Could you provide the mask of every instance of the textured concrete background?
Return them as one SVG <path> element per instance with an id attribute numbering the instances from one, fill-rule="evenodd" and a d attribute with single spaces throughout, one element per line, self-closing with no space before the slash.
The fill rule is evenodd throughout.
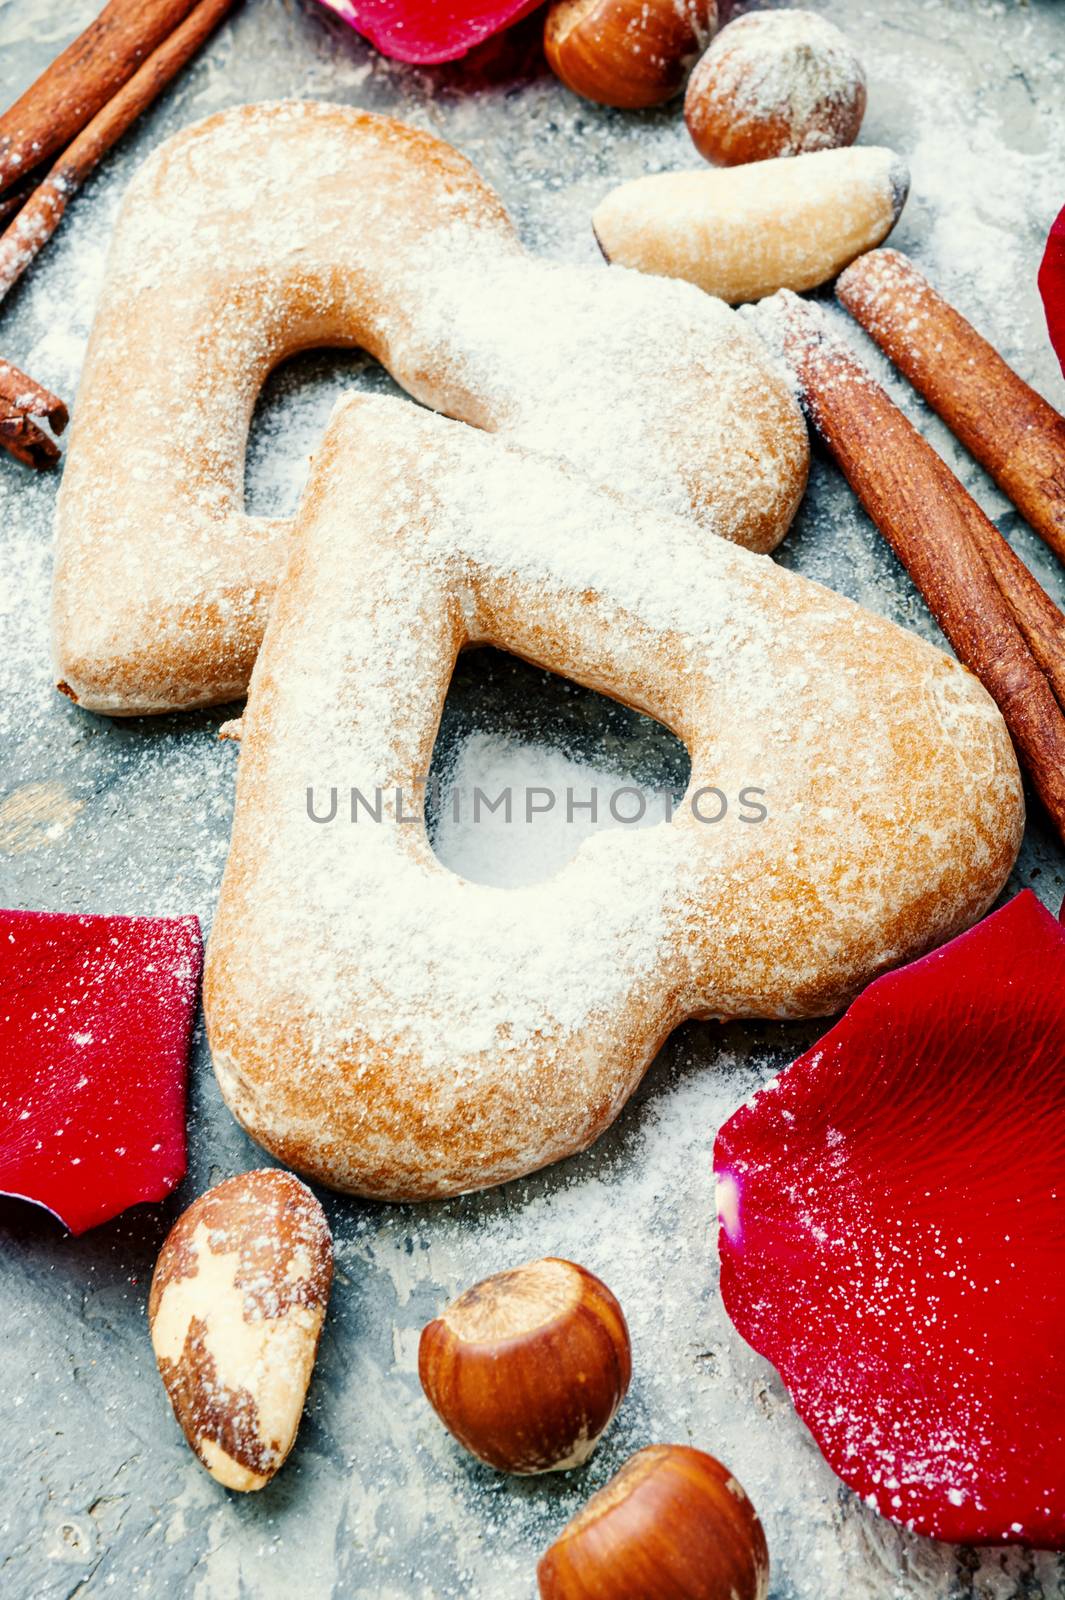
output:
<path id="1" fill-rule="evenodd" d="M 709 1157 L 716 1124 L 821 1030 L 799 1026 L 689 1027 L 674 1037 L 617 1124 L 589 1154 L 501 1191 L 432 1207 L 388 1207 L 323 1196 L 336 1237 L 339 1273 L 298 1448 L 273 1486 L 255 1497 L 227 1496 L 196 1465 L 173 1422 L 155 1372 L 145 1324 L 146 1293 L 156 1251 L 174 1214 L 213 1181 L 262 1161 L 220 1103 L 201 1035 L 193 1059 L 189 1177 L 168 1206 L 140 1209 L 76 1241 L 31 1207 L 0 1201 L 1 1416 L 8 1470 L 0 1514 L 0 1591 L 5 1596 L 283 1596 L 508 1600 L 533 1594 L 536 1554 L 632 1449 L 657 1439 L 689 1440 L 722 1455 L 749 1489 L 767 1525 L 775 1600 L 837 1596 L 903 1600 L 1044 1600 L 1065 1595 L 1065 1566 L 1050 1554 L 955 1550 L 910 1537 L 866 1511 L 829 1473 L 771 1371 L 732 1333 L 715 1290 Z M 451 139 L 498 185 L 532 247 L 570 259 L 595 259 L 587 219 L 593 201 L 622 176 L 693 161 L 676 108 L 640 118 L 601 111 L 570 98 L 529 59 L 496 75 L 451 69 L 429 76 L 388 66 L 310 0 L 247 0 L 196 64 L 105 165 L 29 277 L 0 310 L 0 350 L 72 397 L 115 207 L 135 164 L 169 132 L 224 105 L 286 94 L 321 97 L 393 112 Z M 207 928 L 226 851 L 235 753 L 214 738 L 225 711 L 125 725 L 82 714 L 51 691 L 45 617 L 55 476 L 38 479 L 0 459 L 0 741 L 0 900 L 46 909 L 199 914 Z M 817 3 L 852 34 L 869 67 L 870 107 L 862 139 L 898 147 L 913 163 L 914 192 L 895 238 L 1059 406 L 1064 395 L 1033 287 L 1042 235 L 1065 192 L 1065 7 L 1057 0 L 896 0 L 891 4 Z M 467 1460 L 437 1425 L 420 1395 L 414 1362 L 419 1329 L 445 1298 L 486 1271 L 551 1251 L 579 1259 L 608 1279 L 629 1312 L 635 1347 L 634 1388 L 606 1442 L 584 1473 L 514 1484 Z M 609 771 L 667 778 L 684 767 L 671 736 L 586 694 L 485 652 L 462 663 L 437 752 L 443 763 L 473 731 L 502 733 Z M 937 635 L 919 599 L 832 469 L 816 462 L 808 499 L 779 558 L 933 638 Z M 247 487 L 253 510 L 290 509 L 306 458 L 339 387 L 388 383 L 360 356 L 309 355 L 271 379 L 254 426 Z M 0 102 L 11 99 L 95 12 L 97 0 L 0 0 Z M 1059 598 L 1063 575 L 990 484 L 893 379 L 894 391 Z M 1030 883 L 1055 910 L 1065 888 L 1065 858 L 1036 808 L 1010 892 Z"/>

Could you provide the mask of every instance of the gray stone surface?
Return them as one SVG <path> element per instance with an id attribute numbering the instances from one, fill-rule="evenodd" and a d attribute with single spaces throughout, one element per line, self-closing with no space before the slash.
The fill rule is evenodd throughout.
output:
<path id="1" fill-rule="evenodd" d="M 773 1600 L 837 1596 L 903 1600 L 1045 1600 L 1065 1594 L 1065 1565 L 1047 1553 L 954 1550 L 909 1536 L 869 1513 L 831 1476 L 772 1373 L 732 1332 L 715 1289 L 709 1148 L 718 1122 L 820 1031 L 816 1027 L 688 1026 L 671 1040 L 617 1124 L 589 1154 L 498 1192 L 416 1209 L 323 1196 L 337 1240 L 337 1283 L 305 1419 L 293 1458 L 269 1490 L 245 1499 L 220 1491 L 185 1449 L 156 1377 L 144 1319 L 154 1254 L 177 1211 L 212 1182 L 262 1160 L 220 1104 L 201 1031 L 192 1068 L 189 1177 L 167 1206 L 139 1209 L 76 1241 L 30 1207 L 0 1202 L 0 1325 L 5 1356 L 0 1405 L 8 1470 L 0 1516 L 0 1591 L 5 1597 L 289 1595 L 504 1600 L 533 1594 L 536 1554 L 633 1448 L 656 1439 L 691 1440 L 723 1456 L 750 1490 L 765 1520 L 774 1562 Z M 501 190 L 531 245 L 558 257 L 594 259 L 587 215 L 594 200 L 619 178 L 692 160 L 677 109 L 635 118 L 579 104 L 535 68 L 479 77 L 453 68 L 433 76 L 390 67 L 311 0 L 249 0 L 78 198 L 59 236 L 0 312 L 0 349 L 69 396 L 73 392 L 115 205 L 137 162 L 169 132 L 224 105 L 285 94 L 323 97 L 396 113 L 457 143 Z M 0 458 L 0 740 L 0 901 L 43 909 L 211 914 L 226 850 L 235 754 L 215 739 L 224 711 L 124 725 L 81 713 L 52 693 L 47 662 L 47 592 L 55 476 L 37 478 Z M 896 0 L 890 5 L 818 1 L 853 36 L 870 69 L 870 109 L 862 139 L 897 146 L 913 161 L 914 192 L 896 236 L 1021 369 L 1060 404 L 1062 389 L 1033 286 L 1042 235 L 1065 194 L 1064 10 L 1059 1 Z M 512 1484 L 463 1457 L 428 1412 L 415 1377 L 417 1333 L 446 1296 L 489 1270 L 552 1251 L 599 1270 L 624 1301 L 636 1343 L 634 1388 L 608 1439 L 585 1472 Z M 440 761 L 474 729 L 545 744 L 606 771 L 684 775 L 671 737 L 582 693 L 488 655 L 464 664 L 450 699 Z M 779 558 L 935 639 L 925 608 L 830 466 L 817 462 L 809 496 Z M 292 505 L 306 454 L 339 387 L 387 382 L 360 356 L 310 355 L 272 378 L 256 419 L 247 479 L 251 506 L 272 513 Z M 96 0 L 0 0 L 0 101 L 8 102 L 92 15 Z M 894 391 L 1057 596 L 1064 575 L 989 483 L 900 384 Z M 1056 909 L 1065 888 L 1065 858 L 1036 806 L 1010 891 L 1029 883 Z"/>

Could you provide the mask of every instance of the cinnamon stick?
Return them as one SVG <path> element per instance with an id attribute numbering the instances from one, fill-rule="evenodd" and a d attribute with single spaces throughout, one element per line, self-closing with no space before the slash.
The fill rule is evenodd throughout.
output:
<path id="1" fill-rule="evenodd" d="M 954 475 L 841 342 L 831 336 L 822 312 L 785 291 L 773 298 L 757 325 L 764 334 L 770 327 L 799 383 L 807 415 L 867 511 L 907 569 L 960 658 L 979 678 L 997 703 L 1034 784 L 1060 835 L 1065 841 L 1065 718 L 973 534 L 974 514 L 984 516 Z"/>
<path id="2" fill-rule="evenodd" d="M 60 453 L 55 441 L 39 427 L 34 418 L 45 418 L 55 433 L 61 433 L 68 423 L 67 408 L 63 401 L 8 362 L 0 361 L 0 445 L 19 460 L 37 469 L 44 469 L 54 464 Z"/>
<path id="3" fill-rule="evenodd" d="M 859 257 L 838 279 L 836 295 L 980 463 L 1057 556 L 1065 562 L 1065 419 L 1011 369 L 994 348 L 939 294 L 904 254 L 887 248 Z"/>
<path id="4" fill-rule="evenodd" d="M 174 32 L 157 48 L 80 133 L 24 205 L 0 239 L 0 299 L 7 292 L 58 227 L 70 199 L 102 158 L 206 40 L 233 4 L 235 0 L 199 0 Z"/>
<path id="5" fill-rule="evenodd" d="M 67 407 L 62 400 L 10 363 L 0 360 L 0 400 L 29 415 L 46 418 L 52 429 L 57 433 L 62 433 L 69 419 Z"/>
<path id="6" fill-rule="evenodd" d="M 55 464 L 59 457 L 59 449 L 55 442 L 24 412 L 4 401 L 0 401 L 0 445 L 21 462 L 38 470 L 42 470 Z"/>
<path id="7" fill-rule="evenodd" d="M 0 227 L 6 226 L 25 202 L 35 187 L 39 175 L 28 175 L 25 180 L 8 189 L 0 200 Z"/>
<path id="8" fill-rule="evenodd" d="M 1060 706 L 1065 712 L 1065 615 L 972 498 L 966 495 L 966 508 L 968 531 L 984 557 L 1009 606 L 1015 620 L 1037 662 L 1049 681 Z"/>
<path id="9" fill-rule="evenodd" d="M 1065 710 L 1065 616 L 994 525 L 959 483 L 958 515 L 965 523 L 969 535 L 984 557 L 1010 608 L 1014 619 L 1038 664 L 1047 677 L 1061 707 Z M 893 257 L 898 252 L 880 251 L 859 259 L 871 262 L 874 256 Z"/>
<path id="10" fill-rule="evenodd" d="M 68 144 L 133 74 L 144 60 L 192 10 L 197 0 L 111 0 L 98 17 L 0 118 L 0 193 Z"/>

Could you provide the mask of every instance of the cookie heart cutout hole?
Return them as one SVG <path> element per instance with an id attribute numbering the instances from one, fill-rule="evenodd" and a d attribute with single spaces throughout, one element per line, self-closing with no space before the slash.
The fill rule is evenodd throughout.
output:
<path id="1" fill-rule="evenodd" d="M 311 461 L 338 399 L 354 390 L 377 394 L 403 395 L 401 390 L 381 365 L 363 349 L 324 347 L 304 351 L 281 362 L 268 376 L 260 392 L 250 424 L 244 470 L 244 510 L 250 518 L 288 518 L 294 516 L 304 489 Z"/>
<path id="2" fill-rule="evenodd" d="M 496 649 L 485 646 L 460 654 L 441 718 L 425 800 L 425 819 L 431 845 L 442 865 L 471 882 L 510 888 L 547 879 L 569 861 L 589 834 L 605 828 L 635 829 L 667 821 L 686 793 L 692 765 L 684 744 L 663 724 L 597 692 Z"/>

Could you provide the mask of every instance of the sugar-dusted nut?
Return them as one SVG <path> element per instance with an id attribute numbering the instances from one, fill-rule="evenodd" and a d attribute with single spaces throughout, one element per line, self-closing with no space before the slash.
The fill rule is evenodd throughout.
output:
<path id="1" fill-rule="evenodd" d="M 763 1529 L 751 1502 L 729 1470 L 708 1454 L 685 1445 L 654 1445 L 637 1452 L 575 1516 L 538 1563 L 540 1600 L 723 1600 L 764 1600 L 768 1592 L 769 1559 Z"/>
<path id="2" fill-rule="evenodd" d="M 148 1313 L 152 1342 L 164 1385 L 189 1444 L 211 1475 L 229 1489 L 260 1490 L 282 1465 L 294 1442 L 314 1363 L 332 1279 L 332 1241 L 324 1213 L 309 1189 L 288 1172 L 265 1168 L 230 1178 L 197 1199 L 175 1223 L 162 1247 L 153 1276 Z"/>
<path id="3" fill-rule="evenodd" d="M 640 109 L 664 102 L 680 91 L 688 65 L 713 35 L 717 22 L 717 0 L 555 0 L 546 13 L 544 48 L 550 67 L 569 89 L 589 100 L 623 109 Z"/>
<path id="4" fill-rule="evenodd" d="M 861 147 L 817 152 L 718 170 L 703 169 L 646 176 L 624 184 L 607 195 L 593 214 L 593 230 L 608 261 L 650 273 L 685 279 L 732 304 L 759 299 L 785 287 L 801 293 L 831 279 L 856 256 L 882 242 L 897 221 L 909 189 L 909 171 L 898 156 L 883 147 Z"/>
<path id="5" fill-rule="evenodd" d="M 721 32 L 691 74 L 685 99 L 685 118 L 695 146 L 706 159 L 726 166 L 852 145 L 858 134 L 867 102 L 863 68 L 845 35 L 826 19 L 813 12 L 797 9 L 753 13 L 737 19 Z"/>
<path id="6" fill-rule="evenodd" d="M 599 1278 L 573 1262 L 547 1257 L 495 1275 L 465 1291 L 422 1331 L 418 1369 L 424 1391 L 443 1423 L 469 1451 L 499 1470 L 527 1474 L 574 1468 L 588 1460 L 626 1393 L 632 1372 L 628 1327 L 617 1299 Z"/>

